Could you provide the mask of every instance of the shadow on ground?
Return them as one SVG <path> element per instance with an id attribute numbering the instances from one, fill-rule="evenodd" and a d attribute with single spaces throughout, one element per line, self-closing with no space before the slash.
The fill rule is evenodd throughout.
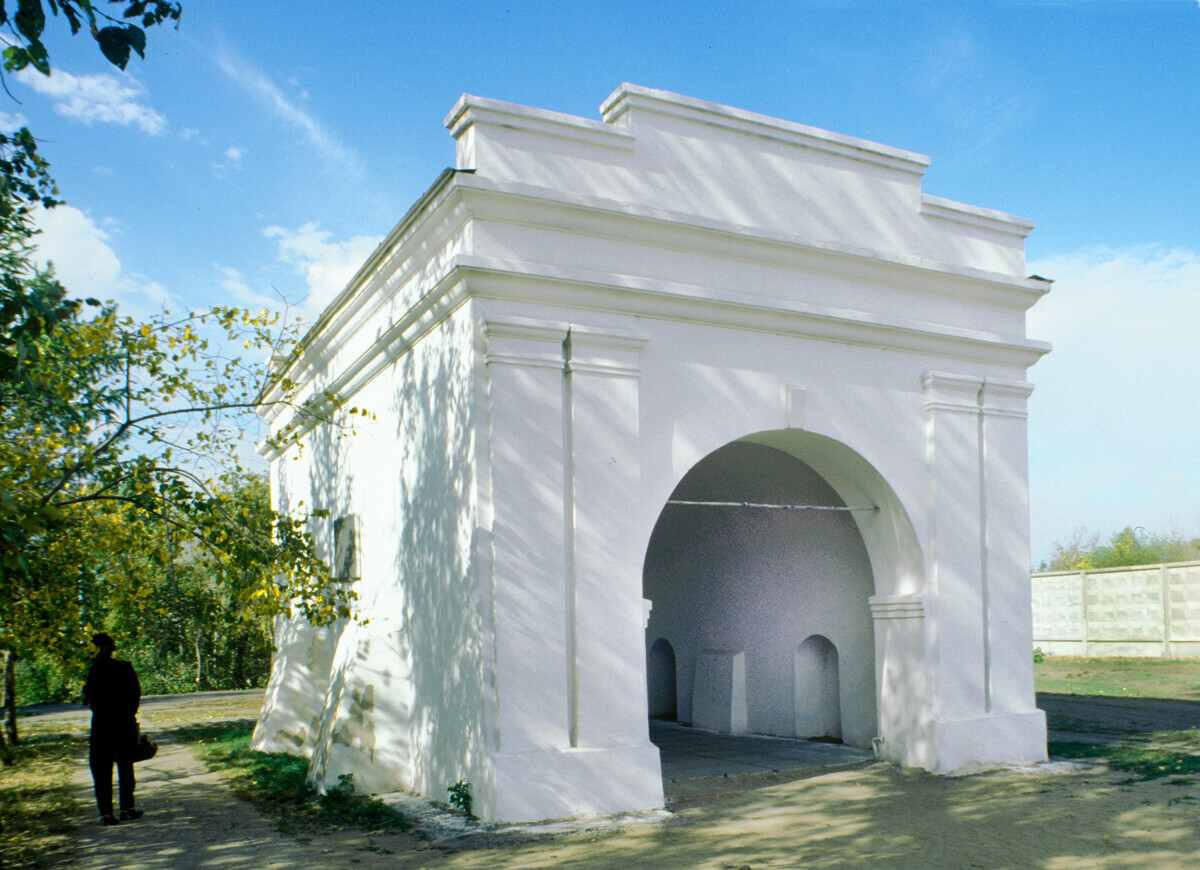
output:
<path id="1" fill-rule="evenodd" d="M 1116 743 L 1135 735 L 1169 731 L 1180 731 L 1200 727 L 1200 701 L 1049 693 L 1037 693 L 1038 707 L 1046 712 L 1051 742 L 1074 740 L 1096 743 Z"/>
<path id="2" fill-rule="evenodd" d="M 142 820 L 112 828 L 98 827 L 90 798 L 82 804 L 78 859 L 71 865 L 82 870 L 188 868 L 321 868 L 565 868 L 569 870 L 628 870 L 632 868 L 731 870 L 801 867 L 971 868 L 1190 868 L 1200 865 L 1200 812 L 1195 777 L 1142 781 L 1095 764 L 1060 763 L 960 777 L 938 777 L 881 763 L 862 763 L 852 768 L 724 777 L 720 787 L 679 803 L 667 823 L 613 831 L 589 830 L 545 841 L 458 852 L 435 848 L 412 834 L 353 832 L 296 836 L 279 834 L 277 823 L 236 800 L 218 775 L 209 773 L 182 744 L 165 743 L 157 759 L 140 766 L 139 796 L 148 813 Z M 1069 733 L 1119 738 L 1151 731 L 1180 730 L 1200 723 L 1200 703 L 1040 695 L 1054 728 L 1082 729 Z M 82 795 L 91 787 L 86 768 L 75 778 Z M 195 718 L 213 722 L 210 709 Z"/>

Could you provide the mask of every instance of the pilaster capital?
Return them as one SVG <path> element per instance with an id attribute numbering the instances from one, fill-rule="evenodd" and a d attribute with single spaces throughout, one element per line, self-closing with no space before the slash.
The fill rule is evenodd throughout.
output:
<path id="1" fill-rule="evenodd" d="M 562 323 L 521 318 L 485 319 L 481 325 L 484 341 L 484 361 L 489 367 L 497 364 L 533 368 L 551 368 L 561 370 L 564 364 L 563 344 L 569 331 L 569 325 Z"/>
<path id="2" fill-rule="evenodd" d="M 1034 385 L 1024 381 L 987 378 L 984 383 L 981 394 L 981 408 L 984 413 L 989 415 L 1013 417 L 1023 419 L 1027 417 L 1026 404 Z"/>
<path id="3" fill-rule="evenodd" d="M 979 411 L 980 393 L 985 382 L 981 377 L 942 372 L 933 371 L 925 373 L 922 379 L 925 395 L 925 407 L 927 411 L 963 411 L 975 413 Z"/>
<path id="4" fill-rule="evenodd" d="M 647 337 L 621 332 L 600 330 L 590 327 L 571 325 L 566 343 L 566 363 L 568 372 L 637 378 L 640 374 L 642 351 L 649 341 Z"/>

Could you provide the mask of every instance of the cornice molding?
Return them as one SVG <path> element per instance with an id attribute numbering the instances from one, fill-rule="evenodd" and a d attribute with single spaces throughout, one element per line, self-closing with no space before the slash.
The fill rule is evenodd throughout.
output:
<path id="1" fill-rule="evenodd" d="M 851 310 L 809 305 L 798 302 L 766 301 L 741 294 L 714 291 L 709 288 L 642 277 L 460 255 L 454 265 L 462 272 L 472 295 L 565 306 L 681 322 L 832 341 L 917 353 L 1010 365 L 1030 366 L 1050 349 L 1048 344 L 999 334 L 879 316 Z"/>
<path id="2" fill-rule="evenodd" d="M 379 336 L 367 349 L 332 378 L 322 389 L 345 399 L 353 397 L 369 382 L 447 319 L 470 298 L 455 270 L 451 269 L 441 281 L 428 293 L 407 314 Z M 319 423 L 318 419 L 310 417 L 299 425 L 296 435 L 304 435 Z M 260 448 L 260 453 L 269 460 L 281 455 L 283 451 Z"/>
<path id="3" fill-rule="evenodd" d="M 1016 237 L 1022 239 L 1026 238 L 1035 226 L 1034 222 L 1004 212 L 965 204 L 922 193 L 920 213 L 924 216 Z"/>
<path id="4" fill-rule="evenodd" d="M 446 117 L 444 123 L 454 138 L 458 140 L 472 125 L 500 127 L 563 139 L 589 145 L 629 152 L 633 150 L 635 137 L 630 131 L 612 126 L 604 122 L 587 119 L 577 116 L 464 94 Z"/>
<path id="5" fill-rule="evenodd" d="M 634 110 L 645 111 L 830 154 L 914 176 L 922 176 L 931 161 L 923 155 L 732 107 L 665 91 L 624 83 L 602 103 L 600 110 L 605 122 L 611 125 L 623 123 L 627 114 Z"/>
<path id="6" fill-rule="evenodd" d="M 278 379 L 290 375 L 298 384 L 311 379 L 316 370 L 315 365 L 329 360 L 332 338 L 342 333 L 355 317 L 360 321 L 371 316 L 392 294 L 380 292 L 383 284 L 393 284 L 397 270 L 386 268 L 415 238 L 429 231 L 430 224 L 442 212 L 448 198 L 455 194 L 454 178 L 470 174 L 472 170 L 445 169 L 376 248 L 343 289 L 326 308 L 290 354 L 273 372 L 275 380 L 260 397 L 265 404 L 278 400 Z M 405 276 L 415 273 L 423 264 L 419 263 L 404 271 Z M 377 303 L 368 311 L 362 311 L 367 301 L 374 297 Z M 264 419 L 271 423 L 272 418 L 264 414 Z"/>
<path id="7" fill-rule="evenodd" d="M 957 411 L 994 416 L 1022 419 L 1027 418 L 1026 403 L 1033 390 L 1033 385 L 1022 380 L 987 378 L 934 371 L 924 374 L 922 381 L 926 396 L 926 410 Z"/>
<path id="8" fill-rule="evenodd" d="M 1028 418 L 1027 401 L 1034 389 L 1031 383 L 1021 380 L 1010 380 L 989 378 L 985 380 L 980 396 L 982 412 L 987 415 L 1023 419 Z"/>
<path id="9" fill-rule="evenodd" d="M 590 374 L 603 376 L 636 378 L 640 376 L 641 370 L 640 355 L 649 341 L 649 337 L 610 330 L 601 330 L 585 326 L 572 325 L 567 342 L 567 371 L 571 373 Z"/>
<path id="10" fill-rule="evenodd" d="M 609 239 L 785 269 L 810 270 L 837 277 L 863 277 L 881 285 L 931 295 L 960 295 L 965 291 L 986 301 L 1026 310 L 1049 292 L 1044 281 L 955 265 L 926 258 L 765 231 L 758 228 L 660 209 L 515 183 L 502 183 L 474 176 L 456 180 L 473 218 Z"/>
<path id="11" fill-rule="evenodd" d="M 564 343 L 571 328 L 566 323 L 520 318 L 488 318 L 482 322 L 482 331 L 485 339 L 484 360 L 486 366 L 503 365 L 530 368 L 549 368 L 559 370 L 564 368 Z"/>
<path id="12" fill-rule="evenodd" d="M 926 395 L 925 404 L 926 411 L 961 412 L 976 414 L 980 411 L 980 392 L 983 387 L 984 379 L 980 377 L 937 371 L 925 372 L 922 378 L 922 384 Z"/>
<path id="13" fill-rule="evenodd" d="M 495 183 L 464 172 L 446 170 L 399 223 L 317 321 L 279 372 L 303 383 L 331 356 L 330 348 L 339 336 L 367 321 L 427 264 L 413 254 L 421 244 L 439 249 L 473 219 L 493 220 L 646 244 L 647 236 L 655 237 L 655 245 L 687 253 L 700 253 L 772 267 L 815 271 L 834 276 L 864 278 L 878 284 L 933 295 L 970 293 L 981 300 L 1026 309 L 1049 291 L 1042 281 L 954 267 L 914 257 L 895 257 L 873 250 L 814 244 L 798 238 L 767 234 L 745 227 L 657 209 L 642 208 L 525 185 Z M 262 396 L 266 404 L 276 399 L 270 390 Z M 447 209 L 461 210 L 451 221 Z"/>
<path id="14" fill-rule="evenodd" d="M 995 334 L 877 317 L 858 312 L 801 305 L 767 305 L 730 294 L 716 295 L 707 288 L 619 275 L 459 255 L 446 262 L 433 290 L 323 388 L 347 399 L 471 297 L 492 298 L 569 307 L 834 342 L 1027 368 L 1048 350 L 1048 345 Z M 571 325 L 497 320 L 489 324 L 490 335 L 542 343 L 542 352 L 522 355 L 491 351 L 490 361 L 563 367 L 561 344 Z M 983 380 L 933 371 L 924 376 L 928 408 L 977 411 Z M 642 341 L 636 336 L 625 336 L 630 351 Z M 590 334 L 581 332 L 584 343 Z"/>

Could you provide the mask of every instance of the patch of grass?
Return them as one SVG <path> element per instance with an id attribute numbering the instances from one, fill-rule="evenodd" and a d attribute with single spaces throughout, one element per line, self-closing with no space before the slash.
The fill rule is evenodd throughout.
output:
<path id="1" fill-rule="evenodd" d="M 200 758 L 210 769 L 227 773 L 234 791 L 242 799 L 279 818 L 281 830 L 292 832 L 303 829 L 324 828 L 330 829 L 405 830 L 411 825 L 404 817 L 379 800 L 354 794 L 352 775 L 341 777 L 338 785 L 320 796 L 314 795 L 307 782 L 308 759 L 284 754 L 253 752 L 249 748 L 254 726 L 251 721 L 216 725 L 175 729 L 174 735 L 192 744 Z"/>
<path id="2" fill-rule="evenodd" d="M 1165 748 L 1123 744 L 1111 745 L 1070 741 L 1058 742 L 1051 741 L 1048 746 L 1049 755 L 1060 758 L 1092 758 L 1106 761 L 1112 768 L 1138 774 L 1141 780 L 1149 780 L 1167 776 L 1180 776 L 1200 773 L 1200 756 L 1177 752 Z"/>
<path id="3" fill-rule="evenodd" d="M 3 825 L 0 835 L 0 868 L 44 868 L 70 865 L 74 849 L 75 815 L 77 804 L 71 784 L 72 775 L 81 763 L 86 763 L 87 737 L 67 732 L 36 731 L 26 734 L 19 745 L 11 748 L 13 764 L 5 766 L 0 774 L 0 819 Z"/>
<path id="4" fill-rule="evenodd" d="M 1168 660 L 1140 658 L 1089 658 L 1065 656 L 1046 656 L 1034 664 L 1036 689 L 1041 692 L 1118 697 L 1166 698 L 1185 700 L 1200 700 L 1200 661 L 1184 659 Z"/>

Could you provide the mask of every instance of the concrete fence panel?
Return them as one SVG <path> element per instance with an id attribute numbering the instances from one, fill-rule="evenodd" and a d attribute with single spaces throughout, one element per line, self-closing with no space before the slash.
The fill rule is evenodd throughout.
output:
<path id="1" fill-rule="evenodd" d="M 1051 655 L 1122 656 L 1169 658 L 1200 657 L 1200 561 L 1120 568 L 1034 573 L 1032 577 L 1034 646 Z"/>

